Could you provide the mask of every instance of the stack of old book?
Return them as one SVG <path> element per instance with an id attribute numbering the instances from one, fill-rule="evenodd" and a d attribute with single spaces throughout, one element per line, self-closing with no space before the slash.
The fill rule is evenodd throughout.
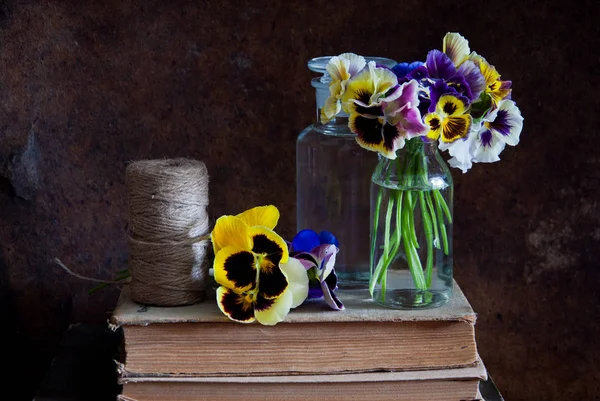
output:
<path id="1" fill-rule="evenodd" d="M 453 296 L 446 305 L 438 308 L 415 311 L 396 310 L 380 307 L 372 301 L 367 291 L 349 290 L 337 292 L 347 308 L 343 312 L 332 311 L 321 301 L 308 302 L 293 310 L 284 321 L 275 326 L 245 325 L 229 321 L 210 300 L 196 305 L 166 308 L 139 305 L 131 301 L 125 287 L 111 319 L 111 324 L 124 330 L 124 354 L 118 368 L 123 389 L 119 399 L 142 401 L 206 401 L 237 400 L 255 401 L 336 400 L 454 401 L 479 399 L 478 384 L 488 376 L 478 356 L 474 329 L 476 314 L 455 282 Z"/>

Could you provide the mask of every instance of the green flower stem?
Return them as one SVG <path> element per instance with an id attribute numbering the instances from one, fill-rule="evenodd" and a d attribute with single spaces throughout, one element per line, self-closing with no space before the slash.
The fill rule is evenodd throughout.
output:
<path id="1" fill-rule="evenodd" d="M 376 266 L 373 272 L 370 283 L 370 289 L 371 295 L 373 295 L 376 284 L 380 283 L 382 286 L 382 296 L 386 295 L 383 290 L 387 275 L 386 276 L 387 269 L 394 259 L 398 251 L 401 241 L 402 236 L 401 225 L 401 208 L 403 196 L 403 191 L 397 191 L 395 196 L 396 198 L 396 227 L 389 242 L 389 251 L 386 258 L 385 249 Z"/>
<path id="2" fill-rule="evenodd" d="M 388 201 L 384 231 L 384 245 L 383 258 L 384 262 L 383 271 L 387 271 L 387 267 L 390 265 L 386 262 L 391 260 L 394 255 L 389 251 L 391 251 L 390 244 L 390 237 L 391 219 L 393 214 L 394 208 L 394 197 L 390 195 Z M 380 281 L 381 283 L 381 293 L 385 295 L 387 284 L 387 274 L 383 274 Z"/>
<path id="3" fill-rule="evenodd" d="M 405 239 L 409 236 L 407 235 L 412 235 L 411 230 L 412 229 L 414 233 L 414 228 L 410 226 L 411 215 L 413 215 L 409 197 L 405 197 L 406 203 L 402 211 L 403 213 L 403 232 L 405 241 L 403 241 L 408 264 L 415 286 L 419 290 L 426 290 L 426 284 L 420 259 L 415 246 L 411 241 Z"/>
<path id="4" fill-rule="evenodd" d="M 394 209 L 394 199 L 391 195 L 388 200 L 388 201 L 385 219 L 384 234 L 384 249 L 383 254 L 385 259 L 387 259 L 389 255 L 390 247 L 390 237 L 391 219 Z"/>
<path id="5" fill-rule="evenodd" d="M 428 209 L 430 214 L 434 232 L 434 246 L 439 249 L 441 247 L 438 228 L 438 224 L 436 215 L 434 207 L 432 202 L 431 195 L 431 194 L 428 190 L 425 194 L 426 201 Z"/>
<path id="6" fill-rule="evenodd" d="M 425 275 L 426 286 L 428 289 L 431 285 L 432 276 L 433 260 L 433 234 L 432 221 L 431 217 L 428 213 L 428 210 L 426 206 L 425 198 L 423 192 L 419 192 L 419 198 L 422 215 L 423 224 L 426 238 L 427 252 L 426 266 Z"/>
<path id="7" fill-rule="evenodd" d="M 447 204 L 440 192 L 440 191 L 436 189 L 437 190 L 433 190 L 434 196 L 444 212 L 445 216 L 449 223 L 452 223 L 452 217 Z"/>
<path id="8" fill-rule="evenodd" d="M 371 248 L 370 261 L 372 267 L 374 265 L 375 257 L 375 252 L 377 241 L 377 235 L 379 219 L 380 209 L 383 193 L 383 189 L 380 185 L 378 192 L 375 208 L 375 214 L 373 222 L 373 226 L 371 242 Z M 371 278 L 370 287 L 370 292 L 372 296 L 373 294 L 375 285 L 378 280 L 378 274 L 376 268 Z M 378 265 L 379 268 L 379 262 Z"/>
<path id="9" fill-rule="evenodd" d="M 383 238 L 379 260 L 375 261 L 375 252 L 377 245 L 377 235 L 382 209 L 384 187 L 380 187 L 375 204 L 371 253 L 371 263 L 373 267 L 370 285 L 370 291 L 373 296 L 376 285 L 381 285 L 381 296 L 384 301 L 387 288 L 387 271 L 395 259 L 402 245 L 407 263 L 416 289 L 425 292 L 432 284 L 434 257 L 434 248 L 442 249 L 446 255 L 450 252 L 445 222 L 451 223 L 452 219 L 448 205 L 439 190 L 429 190 L 428 166 L 424 153 L 423 143 L 419 141 L 407 141 L 406 157 L 397 160 L 396 169 L 398 189 L 390 192 L 384 217 Z M 417 202 L 420 208 L 421 222 L 423 226 L 425 244 L 420 244 L 426 247 L 426 260 L 422 263 L 418 250 L 420 246 L 417 235 L 415 222 Z M 392 173 L 389 169 L 384 182 L 391 187 Z M 394 230 L 391 224 L 395 224 Z"/>
<path id="10" fill-rule="evenodd" d="M 442 243 L 444 254 L 448 255 L 449 251 L 447 236 L 446 229 L 443 218 L 444 218 L 441 209 L 443 208 L 440 204 L 439 198 L 435 197 L 435 191 L 434 193 L 435 207 L 438 220 L 439 227 L 441 235 Z"/>
<path id="11" fill-rule="evenodd" d="M 404 191 L 396 191 L 396 206 L 397 204 L 396 213 L 396 225 L 395 236 L 392 241 L 395 245 L 392 250 L 392 254 L 395 255 L 398 251 L 402 237 L 402 203 L 403 199 Z"/>

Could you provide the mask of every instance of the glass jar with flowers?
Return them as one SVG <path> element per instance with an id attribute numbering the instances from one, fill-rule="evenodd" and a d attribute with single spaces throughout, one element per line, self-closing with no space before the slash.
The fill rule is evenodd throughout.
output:
<path id="1" fill-rule="evenodd" d="M 341 93 L 332 94 L 328 102 L 339 99 L 340 109 L 349 115 L 348 125 L 360 147 L 379 153 L 379 162 L 371 177 L 370 292 L 375 302 L 394 308 L 424 308 L 440 306 L 450 299 L 453 282 L 452 227 L 453 221 L 453 184 L 450 170 L 437 150 L 446 151 L 451 155 L 448 164 L 465 172 L 478 162 L 496 162 L 506 145 L 513 146 L 518 144 L 523 122 L 519 109 L 511 98 L 511 81 L 500 81 L 500 74 L 483 57 L 471 51 L 467 40 L 458 33 L 448 33 L 443 39 L 443 50 L 433 50 L 428 53 L 425 62 L 401 63 L 389 68 L 369 62 L 359 71 L 349 77 L 342 85 L 334 78 L 329 86 L 341 86 Z M 339 68 L 331 63 L 327 69 Z"/>

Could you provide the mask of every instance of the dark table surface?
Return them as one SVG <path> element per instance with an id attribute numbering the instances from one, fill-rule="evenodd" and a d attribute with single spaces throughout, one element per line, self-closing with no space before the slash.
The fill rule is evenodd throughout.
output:
<path id="1" fill-rule="evenodd" d="M 121 331 L 114 332 L 105 326 L 77 324 L 69 327 L 64 336 L 59 353 L 54 359 L 50 368 L 38 391 L 34 401 L 114 401 L 121 388 L 117 383 L 117 375 L 114 360 L 118 359 L 118 351 L 121 340 Z M 491 378 L 480 384 L 480 391 L 485 401 L 504 401 Z"/>

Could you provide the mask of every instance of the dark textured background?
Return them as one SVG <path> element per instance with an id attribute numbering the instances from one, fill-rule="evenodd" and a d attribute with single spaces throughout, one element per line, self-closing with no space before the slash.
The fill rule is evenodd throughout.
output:
<path id="1" fill-rule="evenodd" d="M 434 1 L 303 2 L 225 1 L 170 2 L 162 1 L 0 1 L 0 308 L 5 364 L 10 362 L 14 376 L 6 381 L 21 389 L 24 400 L 33 394 L 68 322 L 101 322 L 107 318 L 119 292 L 115 287 L 88 297 L 89 283 L 65 275 L 49 262 L 55 256 L 86 275 L 109 279 L 126 264 L 124 174 L 126 163 L 134 159 L 185 156 L 205 160 L 211 175 L 211 215 L 234 213 L 258 204 L 276 203 L 282 211 L 280 234 L 292 235 L 295 218 L 295 138 L 314 117 L 314 94 L 305 62 L 312 57 L 351 51 L 403 60 L 422 59 L 429 49 L 439 47 L 445 31 L 460 31 L 470 40 L 472 48 L 489 59 L 514 86 L 513 96 L 526 119 L 520 146 L 504 150 L 502 163 L 475 166 L 466 176 L 455 170 L 455 275 L 479 315 L 477 330 L 481 355 L 504 396 L 510 400 L 599 400 L 598 346 L 600 212 L 598 208 L 599 43 L 598 11 L 595 1 L 438 2 Z"/>

